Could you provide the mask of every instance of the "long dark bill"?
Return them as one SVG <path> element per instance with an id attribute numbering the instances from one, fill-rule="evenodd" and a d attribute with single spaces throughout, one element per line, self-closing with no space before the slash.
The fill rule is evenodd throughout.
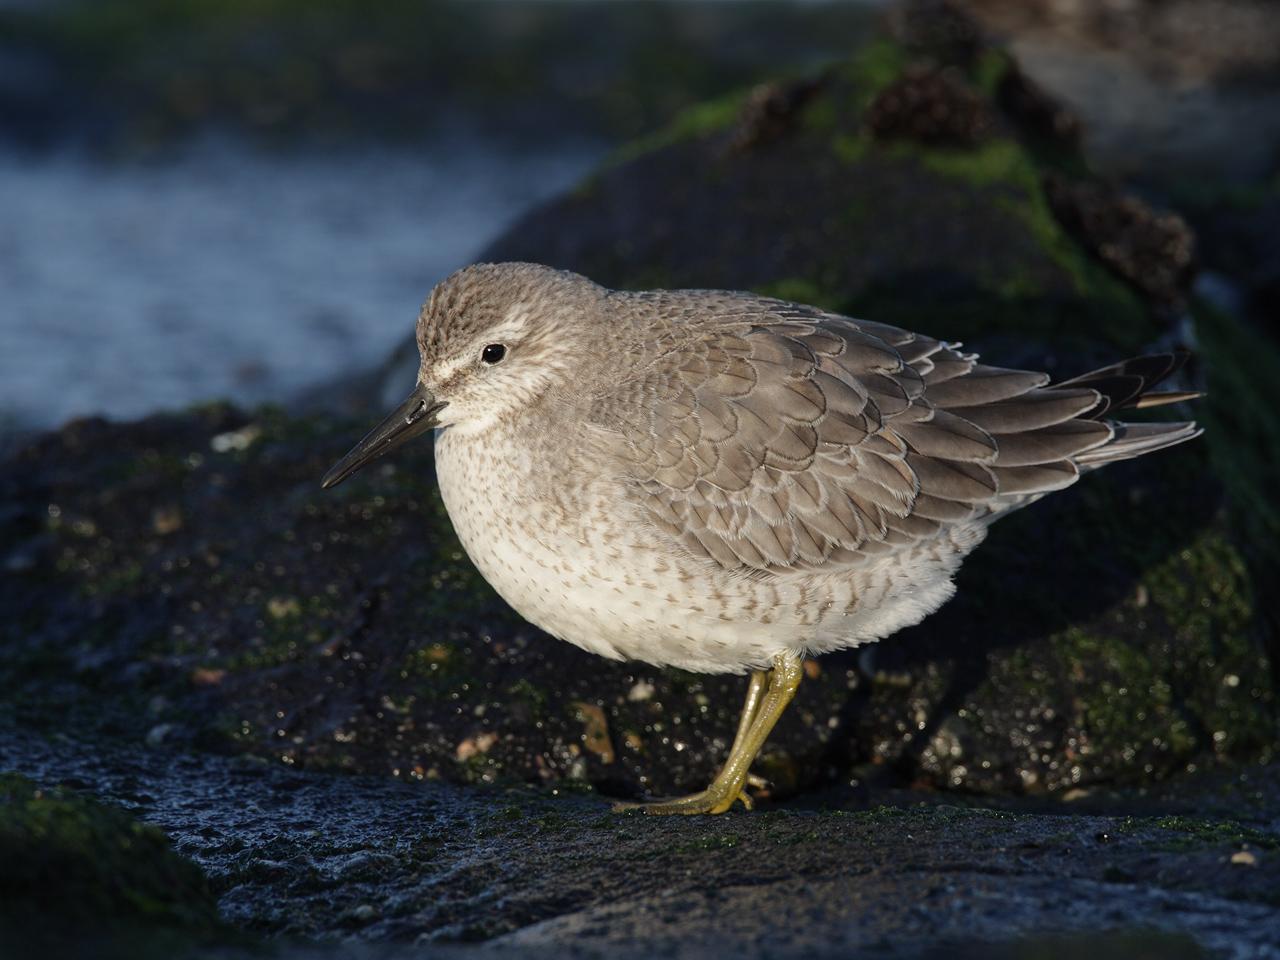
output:
<path id="1" fill-rule="evenodd" d="M 407 399 L 353 447 L 344 457 L 331 467 L 322 480 L 322 488 L 330 488 L 340 483 L 377 458 L 435 427 L 438 422 L 437 414 L 445 405 L 420 385 Z"/>

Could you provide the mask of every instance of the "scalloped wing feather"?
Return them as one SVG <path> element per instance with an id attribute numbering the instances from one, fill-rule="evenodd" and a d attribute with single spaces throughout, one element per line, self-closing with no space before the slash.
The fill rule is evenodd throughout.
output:
<path id="1" fill-rule="evenodd" d="M 1047 374 L 985 366 L 950 344 L 883 324 L 864 322 L 807 307 L 746 295 L 682 292 L 633 295 L 637 300 L 688 316 L 687 328 L 644 366 L 639 377 L 596 402 L 591 419 L 605 428 L 630 493 L 654 525 L 694 555 L 755 576 L 849 568 L 934 539 L 942 530 L 983 520 L 1073 483 L 1083 469 L 1104 462 L 1118 432 L 1111 423 L 1089 418 L 1117 405 L 1130 405 L 1174 366 L 1161 359 L 1130 361 L 1058 386 L 1048 386 Z M 1162 436 L 1143 433 L 1113 457 L 1157 449 Z"/>

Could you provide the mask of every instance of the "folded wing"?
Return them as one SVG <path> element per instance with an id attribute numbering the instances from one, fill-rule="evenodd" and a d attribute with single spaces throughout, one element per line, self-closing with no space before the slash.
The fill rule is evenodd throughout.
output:
<path id="1" fill-rule="evenodd" d="M 624 480 L 645 517 L 691 553 L 748 574 L 765 576 L 855 566 L 937 537 L 948 528 L 980 521 L 1070 484 L 1087 468 L 1169 445 L 1196 435 L 1192 424 L 1122 426 L 1097 418 L 1148 397 L 1186 399 L 1190 395 L 1146 393 L 1182 362 L 1176 354 L 1143 357 L 1051 387 L 1046 374 L 986 366 L 951 345 L 894 327 L 847 318 L 794 304 L 728 294 L 687 292 L 661 296 L 689 299 L 690 314 L 705 318 L 713 305 L 714 321 L 699 320 L 646 368 L 643 377 L 598 402 L 593 416 L 607 431 Z"/>

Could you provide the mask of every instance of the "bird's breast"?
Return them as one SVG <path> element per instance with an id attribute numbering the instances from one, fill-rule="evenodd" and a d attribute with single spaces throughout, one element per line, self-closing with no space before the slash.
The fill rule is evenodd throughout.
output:
<path id="1" fill-rule="evenodd" d="M 722 592 L 697 560 L 675 555 L 653 538 L 652 527 L 635 519 L 612 481 L 581 459 L 526 449 L 518 439 L 507 440 L 489 435 L 458 435 L 442 430 L 436 442 L 437 475 L 442 497 L 463 547 L 482 575 L 518 613 L 545 631 L 596 654 L 717 672 L 740 669 L 776 651 L 761 648 L 762 637 L 744 646 L 745 633 L 728 613 L 742 598 L 729 595 L 727 574 Z M 554 463 L 550 482 L 538 470 Z"/>
<path id="2" fill-rule="evenodd" d="M 494 432 L 466 436 L 447 430 L 439 432 L 436 443 L 437 476 L 442 498 L 463 548 L 486 580 L 522 616 L 551 633 L 604 655 L 615 655 L 595 620 L 592 593 L 606 562 L 594 540 L 583 533 L 598 511 L 588 487 L 572 470 L 562 471 L 557 483 L 549 484 L 541 470 L 547 458 L 515 437 L 505 437 Z"/>

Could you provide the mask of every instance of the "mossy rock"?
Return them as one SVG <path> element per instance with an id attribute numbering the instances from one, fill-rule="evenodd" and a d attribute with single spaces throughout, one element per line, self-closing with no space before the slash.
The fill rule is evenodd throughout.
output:
<path id="1" fill-rule="evenodd" d="M 582 187 L 531 212 L 485 252 L 484 260 L 534 260 L 573 270 L 610 286 L 748 289 L 919 328 L 943 338 L 989 342 L 1000 336 L 1078 350 L 1090 344 L 1118 351 L 1135 351 L 1161 330 L 1140 298 L 1076 242 L 1051 211 L 1042 180 L 1047 170 L 1078 170 L 1079 156 L 1060 149 L 1051 162 L 991 105 L 989 129 L 973 144 L 932 146 L 878 135 L 866 125 L 866 109 L 913 61 L 890 41 L 878 41 L 847 65 L 815 80 L 783 82 L 749 95 L 731 95 L 684 112 L 664 130 L 624 148 Z M 1004 55 L 992 51 L 949 82 L 970 85 L 975 99 L 1013 67 Z"/>
<path id="2" fill-rule="evenodd" d="M 41 945 L 48 950 L 93 940 L 93 955 L 115 955 L 127 945 L 134 956 L 175 956 L 193 944 L 226 939 L 213 896 L 200 869 L 174 852 L 162 831 L 137 822 L 123 812 L 59 789 L 43 790 L 17 774 L 0 774 L 0 938 L 7 955 L 25 955 L 24 949 Z"/>
<path id="3" fill-rule="evenodd" d="M 711 777 L 734 729 L 743 681 L 608 662 L 541 635 L 506 608 L 465 559 L 435 490 L 429 444 L 412 446 L 336 491 L 322 494 L 317 479 L 368 423 L 213 407 L 126 424 L 83 421 L 38 439 L 4 465 L 0 486 L 10 574 L 0 585 L 0 714 L 24 723 L 86 724 L 103 733 L 258 754 L 279 763 L 428 777 L 570 783 L 622 794 L 686 791 Z M 1209 434 L 1191 445 L 1102 471 L 999 524 L 961 572 L 957 599 L 923 623 L 877 646 L 819 659 L 760 762 L 782 793 L 855 771 L 973 791 L 1033 791 L 1158 778 L 1204 762 L 1265 757 L 1276 748 L 1275 598 L 1277 518 L 1268 496 L 1274 472 L 1280 363 L 1234 319 L 1202 310 L 1197 325 L 1211 397 L 1200 406 Z M 872 136 L 863 114 L 912 67 L 912 56 L 885 41 L 845 68 L 708 106 L 626 152 L 587 184 L 515 225 L 488 257 L 543 259 L 617 286 L 721 286 L 762 290 L 968 341 L 992 361 L 1076 373 L 1167 336 L 1170 306 L 1150 304 L 1056 221 L 1042 175 L 1084 176 L 1072 148 L 1043 139 L 989 97 L 1017 74 L 1003 53 L 983 51 L 924 90 L 963 88 L 972 142 L 939 146 Z"/>

